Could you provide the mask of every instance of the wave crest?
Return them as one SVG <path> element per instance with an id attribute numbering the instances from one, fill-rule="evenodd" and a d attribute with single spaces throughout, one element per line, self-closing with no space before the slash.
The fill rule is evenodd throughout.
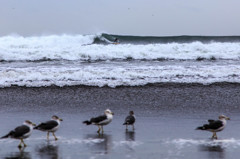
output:
<path id="1" fill-rule="evenodd" d="M 204 43 L 204 41 L 192 41 L 188 43 L 183 43 L 174 41 L 177 37 L 173 37 L 173 43 L 161 43 L 161 39 L 166 39 L 162 37 L 154 37 L 158 43 L 149 43 L 149 37 L 134 37 L 104 34 L 98 34 L 96 35 L 57 35 L 34 37 L 10 36 L 0 37 L 0 61 L 4 62 L 19 61 L 55 61 L 64 60 L 77 61 L 75 60 L 84 61 L 95 61 L 102 60 L 100 61 L 115 60 L 148 60 L 150 61 L 155 60 L 159 61 L 170 60 L 195 60 L 199 61 L 204 60 L 220 60 L 224 59 L 229 60 L 240 60 L 240 47 L 239 42 L 234 41 L 234 38 L 228 42 L 218 42 Z M 112 45 L 114 38 L 119 38 L 121 44 L 117 45 Z M 168 37 L 167 39 L 172 38 Z"/>

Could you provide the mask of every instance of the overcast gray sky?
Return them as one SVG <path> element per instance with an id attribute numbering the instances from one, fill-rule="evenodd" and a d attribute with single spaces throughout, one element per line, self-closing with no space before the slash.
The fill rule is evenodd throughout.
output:
<path id="1" fill-rule="evenodd" d="M 240 35 L 240 0 L 0 0 L 0 36 L 16 33 L 22 35 L 27 36 L 49 34 L 93 34 L 103 32 L 114 34 L 129 35 L 169 36 L 172 35 Z"/>

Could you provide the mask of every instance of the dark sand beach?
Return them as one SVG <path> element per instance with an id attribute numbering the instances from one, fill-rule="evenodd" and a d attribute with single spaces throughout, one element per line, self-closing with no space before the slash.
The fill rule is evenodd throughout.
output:
<path id="1" fill-rule="evenodd" d="M 46 139 L 46 133 L 34 130 L 32 136 L 25 141 L 28 146 L 23 151 L 16 148 L 20 141 L 11 139 L 6 139 L 0 140 L 0 158 L 48 159 L 70 159 L 81 158 L 90 159 L 99 158 L 106 159 L 110 158 L 119 159 L 127 158 L 136 159 L 144 159 L 148 158 L 155 159 L 161 158 L 166 159 L 182 158 L 187 159 L 218 159 L 236 159 L 240 154 L 240 138 L 239 134 L 240 128 L 240 84 L 221 83 L 209 85 L 193 84 L 160 84 L 135 87 L 120 87 L 116 88 L 102 87 L 103 88 L 82 86 L 74 87 L 42 87 L 38 88 L 18 87 L 0 88 L 0 99 L 1 103 L 0 110 L 0 136 L 4 135 L 9 131 L 22 123 L 27 119 L 32 121 L 37 124 L 44 121 L 49 120 L 52 115 L 56 114 L 64 120 L 60 128 L 56 133 L 60 140 L 54 141 L 52 135 L 49 142 Z M 231 118 L 223 132 L 218 133 L 219 140 L 210 140 L 212 133 L 194 130 L 195 128 L 207 122 L 207 119 L 216 119 L 221 113 Z M 115 113 L 113 121 L 108 125 L 104 127 L 105 131 L 103 135 L 97 135 L 97 126 L 86 126 L 82 124 L 82 121 L 98 115 L 102 114 L 107 107 Z M 129 131 L 125 132 L 125 128 L 122 124 L 129 110 L 134 110 L 136 117 L 135 132 L 129 126 Z"/>

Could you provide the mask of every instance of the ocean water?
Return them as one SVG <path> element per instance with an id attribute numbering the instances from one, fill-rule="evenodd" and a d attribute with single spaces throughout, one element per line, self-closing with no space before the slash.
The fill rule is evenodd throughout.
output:
<path id="1" fill-rule="evenodd" d="M 16 35 L 12 35 L 0 37 L 0 87 L 22 86 L 33 87 L 60 86 L 96 86 L 100 87 L 107 86 L 114 88 L 120 86 L 141 86 L 149 84 L 170 83 L 198 83 L 202 84 L 225 83 L 240 83 L 240 36 L 234 36 L 225 37 L 191 36 L 159 37 L 148 37 L 128 36 L 104 34 L 98 34 L 94 35 L 53 35 L 26 37 Z M 118 38 L 119 44 L 113 42 L 115 38 Z"/>

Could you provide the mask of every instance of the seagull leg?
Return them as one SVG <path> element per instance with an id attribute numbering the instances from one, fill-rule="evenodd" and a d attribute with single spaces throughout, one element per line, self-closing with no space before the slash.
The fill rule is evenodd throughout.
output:
<path id="1" fill-rule="evenodd" d="M 216 132 L 213 132 L 212 140 L 213 139 L 217 139 L 217 137 Z"/>
<path id="2" fill-rule="evenodd" d="M 20 150 L 22 147 L 21 142 L 22 144 L 22 139 L 21 139 L 19 144 L 18 147 Z"/>
<path id="3" fill-rule="evenodd" d="M 104 131 L 103 129 L 103 126 L 101 126 L 102 131 L 102 135 Z"/>
<path id="4" fill-rule="evenodd" d="M 28 147 L 27 146 L 24 142 L 22 138 L 21 141 L 23 143 L 24 147 Z"/>
<path id="5" fill-rule="evenodd" d="M 126 130 L 128 130 L 128 124 L 126 124 Z"/>
<path id="6" fill-rule="evenodd" d="M 133 130 L 135 130 L 134 123 L 132 126 Z"/>
<path id="7" fill-rule="evenodd" d="M 213 131 L 212 139 L 214 139 L 214 133 Z"/>
<path id="8" fill-rule="evenodd" d="M 49 132 L 47 132 L 47 140 L 49 140 Z"/>
<path id="9" fill-rule="evenodd" d="M 54 137 L 56 141 L 57 140 L 59 139 L 55 136 L 54 132 L 52 132 L 52 133 Z"/>
<path id="10" fill-rule="evenodd" d="M 99 125 L 98 128 L 99 128 L 97 132 L 98 132 L 99 134 L 101 129 Z"/>
<path id="11" fill-rule="evenodd" d="M 215 139 L 218 139 L 216 132 L 214 133 L 215 135 Z"/>

